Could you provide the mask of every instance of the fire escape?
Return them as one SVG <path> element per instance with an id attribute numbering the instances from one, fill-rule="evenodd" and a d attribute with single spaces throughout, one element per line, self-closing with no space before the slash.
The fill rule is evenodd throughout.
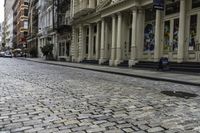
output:
<path id="1" fill-rule="evenodd" d="M 70 19 L 70 1 L 72 0 L 56 0 L 56 6 L 55 4 L 56 10 L 56 16 L 55 16 L 56 18 L 54 19 L 57 19 L 54 26 L 58 33 L 61 34 L 68 32 L 71 32 Z"/>

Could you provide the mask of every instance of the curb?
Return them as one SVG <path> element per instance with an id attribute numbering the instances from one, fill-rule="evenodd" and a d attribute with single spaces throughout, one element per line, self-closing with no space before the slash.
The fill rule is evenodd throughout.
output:
<path id="1" fill-rule="evenodd" d="M 15 58 L 17 59 L 24 60 L 28 61 L 33 62 L 44 64 L 54 65 L 57 66 L 61 66 L 71 68 L 75 68 L 80 69 L 93 71 L 106 73 L 120 75 L 125 76 L 138 78 L 147 79 L 155 81 L 155 80 L 157 81 L 161 81 L 175 83 L 186 85 L 189 85 L 196 86 L 200 87 L 200 83 L 189 82 L 185 81 L 177 80 L 166 78 L 160 78 L 148 76 L 141 75 L 135 74 L 130 74 L 121 72 L 111 71 L 97 69 L 87 68 L 77 66 L 73 66 L 61 64 L 52 63 L 43 61 L 27 60 L 29 59 Z"/>

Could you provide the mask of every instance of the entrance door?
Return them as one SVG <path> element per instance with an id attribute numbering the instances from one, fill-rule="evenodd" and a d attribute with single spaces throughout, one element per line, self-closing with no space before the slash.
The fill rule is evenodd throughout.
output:
<path id="1" fill-rule="evenodd" d="M 164 23 L 164 33 L 163 50 L 163 54 L 164 56 L 169 58 L 170 61 L 176 61 L 178 48 L 178 38 L 179 22 L 179 18 L 170 18 L 172 19 L 165 20 Z"/>

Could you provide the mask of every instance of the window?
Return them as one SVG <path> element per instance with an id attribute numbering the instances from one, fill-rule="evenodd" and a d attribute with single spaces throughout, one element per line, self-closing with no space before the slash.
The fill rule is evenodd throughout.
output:
<path id="1" fill-rule="evenodd" d="M 28 9 L 24 9 L 24 16 L 28 16 Z"/>
<path id="2" fill-rule="evenodd" d="M 155 39 L 155 15 L 156 17 L 155 12 L 153 9 L 154 8 L 148 8 L 150 9 L 146 9 L 145 12 L 145 22 L 144 37 L 144 51 L 154 51 Z"/>
<path id="3" fill-rule="evenodd" d="M 174 1 L 176 2 L 168 1 L 166 4 L 165 11 L 165 15 L 170 15 L 171 14 L 178 13 L 180 10 L 180 1 Z"/>
<path id="4" fill-rule="evenodd" d="M 28 21 L 24 21 L 24 29 L 28 29 Z"/>
<path id="5" fill-rule="evenodd" d="M 192 8 L 195 8 L 200 7 L 200 0 L 192 0 Z"/>
<path id="6" fill-rule="evenodd" d="M 173 35 L 173 46 L 172 47 L 173 51 L 177 51 L 178 49 L 178 38 L 179 24 L 179 19 L 175 19 L 174 22 Z"/>
<path id="7" fill-rule="evenodd" d="M 192 15 L 190 18 L 190 29 L 189 44 L 189 50 L 195 50 L 197 39 L 197 15 Z"/>
<path id="8" fill-rule="evenodd" d="M 28 2 L 24 2 L 24 5 L 28 5 Z"/>

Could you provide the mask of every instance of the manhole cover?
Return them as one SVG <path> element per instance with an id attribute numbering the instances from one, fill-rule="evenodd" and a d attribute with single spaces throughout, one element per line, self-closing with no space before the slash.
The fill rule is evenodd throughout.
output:
<path id="1" fill-rule="evenodd" d="M 190 93 L 179 91 L 162 91 L 161 93 L 169 96 L 173 96 L 187 99 L 196 97 L 199 95 Z"/>

